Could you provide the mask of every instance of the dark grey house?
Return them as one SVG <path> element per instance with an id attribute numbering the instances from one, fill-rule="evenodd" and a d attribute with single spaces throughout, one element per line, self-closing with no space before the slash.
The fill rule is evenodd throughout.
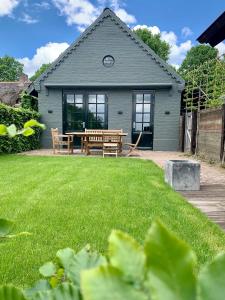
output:
<path id="1" fill-rule="evenodd" d="M 30 88 L 30 92 L 34 89 L 38 94 L 39 110 L 42 116 L 42 122 L 46 124 L 48 129 L 43 135 L 43 147 L 51 147 L 51 141 L 50 128 L 56 127 L 63 132 L 76 131 L 82 131 L 86 128 L 122 129 L 128 133 L 127 141 L 135 141 L 140 131 L 144 132 L 141 147 L 157 150 L 178 150 L 181 93 L 184 88 L 184 80 L 137 37 L 110 9 L 106 8 L 94 23 L 63 53 L 59 57 L 44 74 L 39 77 Z"/>

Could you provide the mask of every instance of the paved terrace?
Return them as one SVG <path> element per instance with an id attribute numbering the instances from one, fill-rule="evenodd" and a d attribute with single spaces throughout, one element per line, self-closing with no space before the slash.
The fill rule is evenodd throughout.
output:
<path id="1" fill-rule="evenodd" d="M 207 214 L 209 218 L 219 225 L 225 230 L 225 169 L 214 165 L 211 165 L 205 162 L 201 162 L 201 190 L 197 191 L 181 192 L 181 193 L 190 203 L 198 208 L 206 214 Z M 154 161 L 157 165 L 163 168 L 166 160 L 173 159 L 183 159 L 188 160 L 190 158 L 179 152 L 172 152 L 150 151 L 139 151 L 141 159 L 146 159 Z M 28 155 L 37 155 L 52 156 L 53 154 L 52 150 L 42 149 L 44 150 L 36 150 L 22 153 Z M 74 156 L 81 155 L 79 151 L 75 151 Z"/>

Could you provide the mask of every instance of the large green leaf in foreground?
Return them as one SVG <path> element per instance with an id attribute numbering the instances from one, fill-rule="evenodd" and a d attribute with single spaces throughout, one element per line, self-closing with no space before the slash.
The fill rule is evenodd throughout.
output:
<path id="1" fill-rule="evenodd" d="M 125 276 L 128 281 L 142 281 L 144 277 L 145 259 L 145 254 L 142 247 L 138 243 L 137 241 L 127 234 L 121 231 L 114 230 L 109 237 L 109 256 L 111 265 L 121 270 Z"/>
<path id="2" fill-rule="evenodd" d="M 131 285 L 123 281 L 123 276 L 122 272 L 115 268 L 111 266 L 101 266 L 91 270 L 84 271 L 81 275 L 82 280 L 81 281 L 81 286 L 83 295 L 85 300 L 149 300 L 142 291 L 136 289 Z"/>
<path id="3" fill-rule="evenodd" d="M 26 299 L 23 294 L 21 290 L 13 286 L 3 286 L 1 287 L 0 288 L 0 299 L 3 300 L 26 300 Z"/>
<path id="4" fill-rule="evenodd" d="M 147 286 L 149 286 L 151 293 L 152 300 L 192 300 L 196 299 L 196 278 L 195 274 L 196 262 L 196 258 L 194 253 L 189 246 L 167 230 L 160 222 L 154 222 L 149 231 L 145 244 L 145 251 L 147 258 L 147 265 L 148 273 Z"/>
<path id="5" fill-rule="evenodd" d="M 212 262 L 203 267 L 200 273 L 199 278 L 199 292 L 202 300 L 224 300 L 225 298 L 225 253 L 221 254 L 219 254 Z"/>

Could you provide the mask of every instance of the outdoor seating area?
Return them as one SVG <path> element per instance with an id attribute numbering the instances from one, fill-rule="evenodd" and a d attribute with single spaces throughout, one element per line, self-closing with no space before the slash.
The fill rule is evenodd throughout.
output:
<path id="1" fill-rule="evenodd" d="M 65 154 L 73 154 L 74 143 L 75 139 L 80 139 L 80 152 L 89 155 L 96 153 L 96 151 L 101 152 L 103 157 L 108 156 L 116 156 L 123 155 L 123 151 L 124 147 L 129 147 L 129 150 L 126 156 L 129 156 L 135 153 L 137 155 L 138 146 L 141 139 L 142 133 L 141 131 L 139 135 L 135 144 L 125 143 L 123 141 L 123 137 L 126 137 L 128 135 L 121 129 L 111 129 L 107 130 L 95 129 L 86 129 L 82 132 L 67 132 L 64 134 L 60 134 L 57 128 L 52 128 L 51 131 L 52 135 L 52 139 L 53 153 L 56 154 L 60 153 Z"/>

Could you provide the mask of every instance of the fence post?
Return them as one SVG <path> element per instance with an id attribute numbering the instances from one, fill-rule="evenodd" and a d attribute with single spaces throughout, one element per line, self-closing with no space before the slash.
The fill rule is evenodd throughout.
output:
<path id="1" fill-rule="evenodd" d="M 224 150 L 225 146 L 225 104 L 223 104 L 222 109 L 222 121 L 221 136 L 221 148 L 220 155 L 221 163 L 224 164 L 225 154 L 225 148 Z"/>
<path id="2" fill-rule="evenodd" d="M 197 141 L 197 129 L 199 124 L 198 123 L 199 121 L 197 116 L 197 114 L 198 116 L 197 111 L 193 111 L 192 114 L 192 124 L 191 145 L 191 152 L 192 154 L 196 154 L 196 149 L 198 148 Z"/>

